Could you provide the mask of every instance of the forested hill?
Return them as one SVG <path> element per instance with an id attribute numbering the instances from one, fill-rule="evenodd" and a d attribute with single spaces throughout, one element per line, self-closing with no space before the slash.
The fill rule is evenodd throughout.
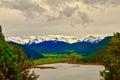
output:
<path id="1" fill-rule="evenodd" d="M 92 62 L 102 62 L 105 58 L 106 56 L 111 55 L 119 56 L 120 58 L 120 33 L 115 33 L 113 37 L 109 40 L 108 44 L 101 49 L 95 53 L 92 54 L 87 57 L 86 58 L 87 61 Z"/>
<path id="2" fill-rule="evenodd" d="M 19 45 L 19 46 L 22 50 L 28 59 L 37 59 L 44 58 L 44 56 L 43 55 L 38 53 L 35 51 L 34 51 L 27 47 L 23 45 L 18 44 L 11 42 L 9 42 L 9 44 L 14 45 Z"/>
<path id="3" fill-rule="evenodd" d="M 30 51 L 26 51 L 28 50 L 31 50 L 33 52 L 37 52 L 34 54 L 33 55 L 37 54 L 35 55 L 40 54 L 44 54 L 48 53 L 49 55 L 49 53 L 64 54 L 76 53 L 86 56 L 97 51 L 107 44 L 111 38 L 111 36 L 108 36 L 106 37 L 102 40 L 96 43 L 97 42 L 88 42 L 84 41 L 73 43 L 71 44 L 66 42 L 60 41 L 45 41 L 38 43 L 24 44 L 20 44 L 23 49 L 25 53 Z M 9 42 L 9 43 L 14 44 L 19 44 L 14 42 Z"/>
<path id="4" fill-rule="evenodd" d="M 114 33 L 114 36 L 110 39 L 109 43 L 100 50 L 95 53 L 92 54 L 88 56 L 84 59 L 84 61 L 89 62 L 98 62 L 102 63 L 105 67 L 105 70 L 101 71 L 101 75 L 104 79 L 105 80 L 120 80 L 120 33 Z"/>

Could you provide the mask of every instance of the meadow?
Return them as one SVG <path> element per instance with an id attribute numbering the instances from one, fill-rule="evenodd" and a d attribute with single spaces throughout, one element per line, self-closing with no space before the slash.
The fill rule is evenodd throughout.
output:
<path id="1" fill-rule="evenodd" d="M 45 58 L 37 59 L 33 61 L 35 65 L 36 64 L 48 64 L 53 63 L 66 62 L 70 62 L 68 63 L 73 62 L 75 62 L 81 59 L 82 58 L 84 57 L 79 54 L 73 53 L 70 54 L 42 54 L 46 57 Z"/>

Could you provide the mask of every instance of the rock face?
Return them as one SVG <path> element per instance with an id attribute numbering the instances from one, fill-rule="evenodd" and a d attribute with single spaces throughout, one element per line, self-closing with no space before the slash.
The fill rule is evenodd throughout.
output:
<path id="1" fill-rule="evenodd" d="M 0 31 L 2 34 L 2 26 L 0 24 Z"/>

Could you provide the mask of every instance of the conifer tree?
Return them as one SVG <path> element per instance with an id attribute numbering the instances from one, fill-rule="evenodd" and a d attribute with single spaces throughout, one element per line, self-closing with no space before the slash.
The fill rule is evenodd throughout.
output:
<path id="1" fill-rule="evenodd" d="M 120 33 L 114 33 L 114 35 L 110 41 L 105 52 L 106 55 L 103 61 L 104 67 L 105 65 L 105 70 L 102 72 L 101 73 L 102 77 L 103 75 L 104 80 L 120 80 Z"/>
<path id="2" fill-rule="evenodd" d="M 32 62 L 26 60 L 26 58 L 20 47 L 17 45 L 16 46 L 10 45 L 6 42 L 2 33 L 2 30 L 1 30 L 0 35 L 0 80 L 36 80 L 38 76 L 37 75 L 36 76 L 34 72 L 30 74 L 29 71 L 29 67 L 31 66 Z M 0 28 L 1 29 L 1 27 Z"/>

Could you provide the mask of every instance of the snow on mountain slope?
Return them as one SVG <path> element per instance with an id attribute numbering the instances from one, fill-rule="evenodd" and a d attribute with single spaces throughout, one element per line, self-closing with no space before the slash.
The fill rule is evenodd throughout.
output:
<path id="1" fill-rule="evenodd" d="M 84 43 L 85 42 L 97 43 L 103 39 L 104 39 L 104 36 L 100 35 L 97 36 L 97 35 L 93 36 L 89 36 L 83 39 Z"/>
<path id="2" fill-rule="evenodd" d="M 89 42 L 93 42 L 91 43 L 95 42 L 96 43 L 100 41 L 105 37 L 101 36 L 90 36 L 86 37 L 83 39 L 78 38 L 74 36 L 70 36 L 58 35 L 50 35 L 46 36 L 29 36 L 19 37 L 15 37 L 11 36 L 6 38 L 7 41 L 13 42 L 21 44 L 25 44 L 38 43 L 45 41 L 51 41 L 49 40 L 56 41 L 62 41 L 70 43 L 81 42 L 79 41 Z"/>

